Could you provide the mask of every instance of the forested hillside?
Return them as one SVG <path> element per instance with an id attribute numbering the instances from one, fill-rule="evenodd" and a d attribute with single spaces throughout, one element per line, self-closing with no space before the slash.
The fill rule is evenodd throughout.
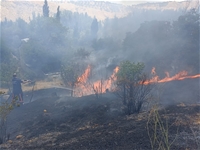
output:
<path id="1" fill-rule="evenodd" d="M 22 77 L 31 78 L 43 78 L 47 73 L 60 72 L 62 67 L 73 63 L 77 63 L 81 66 L 77 74 L 81 74 L 86 69 L 87 65 L 92 65 L 96 72 L 101 71 L 107 68 L 108 72 L 112 72 L 115 66 L 119 65 L 119 62 L 123 60 L 129 60 L 137 62 L 144 62 L 146 71 L 150 74 L 152 67 L 155 67 L 160 76 L 164 77 L 167 70 L 170 74 L 175 74 L 185 69 L 190 74 L 199 73 L 199 33 L 199 15 L 195 9 L 190 10 L 185 12 L 169 10 L 164 11 L 154 10 L 149 10 L 143 11 L 140 9 L 135 9 L 127 16 L 119 18 L 117 17 L 100 21 L 95 17 L 91 17 L 87 14 L 72 12 L 68 10 L 62 10 L 58 5 L 57 12 L 50 16 L 51 5 L 47 3 L 48 12 L 43 11 L 43 15 L 32 14 L 32 18 L 28 23 L 20 17 L 15 21 L 8 20 L 6 17 L 1 23 L 1 58 L 8 58 L 6 59 L 1 59 L 1 80 L 7 80 L 6 78 L 11 77 L 13 72 L 19 72 Z M 46 5 L 43 2 L 43 7 Z M 102 74 L 102 77 L 106 76 Z"/>

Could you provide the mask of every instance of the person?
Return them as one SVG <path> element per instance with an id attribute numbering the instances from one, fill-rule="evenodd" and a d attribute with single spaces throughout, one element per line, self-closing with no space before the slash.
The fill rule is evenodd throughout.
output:
<path id="1" fill-rule="evenodd" d="M 23 93 L 21 84 L 23 83 L 30 82 L 29 80 L 22 80 L 18 78 L 17 79 L 17 74 L 15 73 L 14 72 L 12 80 L 13 90 L 13 100 L 16 96 L 19 100 L 19 102 L 23 103 L 24 102 L 23 99 Z"/>

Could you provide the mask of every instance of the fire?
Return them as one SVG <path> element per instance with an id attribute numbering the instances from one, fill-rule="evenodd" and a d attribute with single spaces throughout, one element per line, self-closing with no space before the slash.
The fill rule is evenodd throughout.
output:
<path id="1" fill-rule="evenodd" d="M 156 67 L 153 67 L 151 73 L 152 75 L 156 75 L 155 68 Z"/>
<path id="2" fill-rule="evenodd" d="M 75 93 L 76 96 L 80 96 L 93 94 L 98 93 L 105 93 L 107 89 L 110 90 L 112 89 L 112 82 L 116 80 L 115 74 L 118 72 L 119 68 L 120 67 L 116 67 L 113 72 L 113 73 L 108 79 L 104 80 L 101 79 L 93 82 L 89 81 L 89 79 L 88 79 L 90 75 L 91 71 L 91 67 L 89 65 L 86 70 L 84 72 L 80 77 L 78 77 L 77 81 L 78 81 L 76 86 Z"/>
<path id="3" fill-rule="evenodd" d="M 106 91 L 106 89 L 111 90 L 112 88 L 112 82 L 115 81 L 116 81 L 116 76 L 115 76 L 119 69 L 119 67 L 116 67 L 113 72 L 113 73 L 109 78 L 109 79 L 103 81 L 103 80 L 98 81 L 94 82 L 93 87 L 96 89 L 100 89 L 100 91 L 98 92 L 105 93 Z"/>
<path id="4" fill-rule="evenodd" d="M 170 78 L 169 72 L 165 72 L 166 76 L 165 78 L 161 79 L 160 80 L 158 75 L 156 75 L 155 67 L 153 67 L 151 72 L 152 76 L 153 74 L 154 76 L 152 79 L 148 80 L 145 82 L 143 83 L 147 85 L 147 84 L 154 83 L 160 83 L 169 82 L 175 80 L 180 80 L 189 79 L 200 78 L 200 74 L 195 75 L 191 76 L 189 76 L 187 71 L 182 71 L 171 77 Z"/>
<path id="5" fill-rule="evenodd" d="M 88 65 L 87 69 L 85 70 L 83 74 L 79 77 L 78 77 L 77 81 L 79 82 L 77 83 L 86 83 L 88 78 L 90 74 L 91 67 Z"/>
<path id="6" fill-rule="evenodd" d="M 116 81 L 117 79 L 115 75 L 119 71 L 119 67 L 116 67 L 113 72 L 111 76 L 107 79 L 105 80 L 101 79 L 96 81 L 90 81 L 89 78 L 91 72 L 91 68 L 89 65 L 84 72 L 77 80 L 78 81 L 76 87 L 75 92 L 75 96 L 80 96 L 94 94 L 105 93 L 107 89 L 108 90 L 111 91 L 113 88 L 113 81 Z M 160 83 L 169 82 L 175 80 L 180 80 L 189 79 L 200 78 L 200 74 L 194 75 L 192 77 L 190 74 L 189 76 L 187 71 L 182 71 L 170 77 L 170 76 L 169 72 L 165 72 L 166 76 L 162 79 L 160 79 L 158 75 L 156 73 L 156 69 L 157 68 L 153 67 L 151 73 L 153 76 L 152 78 L 144 82 L 145 85 L 153 83 Z"/>

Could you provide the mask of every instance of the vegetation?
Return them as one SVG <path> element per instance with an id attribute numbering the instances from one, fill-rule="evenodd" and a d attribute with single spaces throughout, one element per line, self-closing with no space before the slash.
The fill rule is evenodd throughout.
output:
<path id="1" fill-rule="evenodd" d="M 123 47 L 124 53 L 126 53 L 130 60 L 137 60 L 139 56 L 146 65 L 147 69 L 151 70 L 150 66 L 154 66 L 156 68 L 157 72 L 161 78 L 165 77 L 164 70 L 169 70 L 173 73 L 177 73 L 181 70 L 186 70 L 190 68 L 192 72 L 196 73 L 200 72 L 198 71 L 199 65 L 195 62 L 198 62 L 198 48 L 199 46 L 197 41 L 199 40 L 198 31 L 199 33 L 199 18 L 196 18 L 199 16 L 195 10 L 192 10 L 181 16 L 177 20 L 172 23 L 168 21 L 150 21 L 142 23 L 138 30 L 132 33 L 131 32 L 127 33 L 125 38 L 123 42 Z"/>
<path id="2" fill-rule="evenodd" d="M 88 64 L 87 60 L 90 55 L 90 52 L 87 50 L 83 48 L 79 48 L 81 49 L 77 49 L 73 54 L 72 57 L 64 60 L 61 67 L 60 71 L 61 73 L 61 77 L 65 86 L 71 89 L 71 96 L 74 96 L 75 93 L 74 92 L 76 86 L 81 82 L 79 78 L 84 72 Z"/>
<path id="3" fill-rule="evenodd" d="M 150 85 L 146 85 L 145 83 L 147 80 L 147 76 L 142 72 L 144 68 L 144 64 L 142 63 L 132 63 L 129 61 L 125 61 L 121 63 L 119 67 L 119 70 L 116 75 L 117 77 L 117 93 L 123 100 L 123 104 L 127 106 L 128 112 L 129 115 L 133 113 L 139 113 L 141 109 L 143 104 L 149 99 L 150 93 L 151 90 Z"/>
<path id="4" fill-rule="evenodd" d="M 62 66 L 61 73 L 61 75 L 63 82 L 65 85 L 66 86 L 71 88 L 71 95 L 72 97 L 74 93 L 74 89 L 76 85 L 78 82 L 78 78 L 80 74 L 80 70 L 78 70 L 78 66 L 75 64 L 70 64 L 67 66 Z"/>
<path id="5" fill-rule="evenodd" d="M 198 73 L 198 40 L 199 20 L 197 11 L 193 10 L 181 16 L 171 24 L 169 21 L 148 21 L 141 24 L 136 30 L 123 26 L 124 20 L 131 20 L 132 16 L 128 16 L 125 18 L 106 19 L 104 22 L 100 22 L 95 18 L 91 18 L 86 14 L 73 13 L 65 10 L 61 13 L 58 6 L 58 8 L 56 16 L 60 18 L 60 22 L 56 20 L 59 18 L 36 16 L 28 23 L 20 18 L 13 22 L 5 19 L 1 24 L 2 32 L 1 39 L 3 48 L 3 43 L 9 50 L 11 62 L 15 61 L 21 57 L 21 63 L 23 63 L 20 74 L 35 77 L 42 77 L 46 73 L 59 71 L 64 61 L 72 56 L 77 49 L 82 48 L 90 50 L 98 63 L 103 64 L 109 61 L 110 57 L 116 55 L 120 58 L 124 55 L 129 61 L 141 59 L 146 66 L 146 71 L 150 72 L 152 66 L 156 67 L 157 73 L 162 77 L 165 75 L 163 70 L 170 70 L 174 73 L 190 68 L 193 73 Z M 125 34 L 120 32 L 129 29 L 129 33 Z M 97 37 L 96 39 L 91 39 L 91 33 Z M 104 54 L 104 59 L 100 59 L 99 54 Z M 26 42 L 22 41 L 26 38 L 30 39 Z M 14 63 L 16 66 L 20 62 Z M 6 72 L 3 66 L 4 71 L 0 72 Z M 187 30 L 184 29 L 188 26 Z M 162 63 L 156 63 L 162 61 Z M 103 23 L 104 26 L 100 25 Z"/>
<path id="6" fill-rule="evenodd" d="M 45 17 L 49 17 L 49 8 L 47 0 L 45 0 L 43 7 L 43 16 Z"/>
<path id="7" fill-rule="evenodd" d="M 1 56 L 0 63 L 1 64 L 0 69 L 0 78 L 1 86 L 3 86 L 7 88 L 9 88 L 10 84 L 10 79 L 11 79 L 14 72 L 18 70 L 17 66 L 19 63 L 20 62 L 16 59 L 13 59 L 11 53 L 11 49 L 9 48 L 8 47 L 2 39 L 1 40 L 1 47 L 0 52 Z"/>
<path id="8" fill-rule="evenodd" d="M 94 18 L 92 23 L 91 26 L 91 33 L 92 39 L 96 39 L 97 38 L 98 26 L 98 22 L 96 18 Z"/>
<path id="9" fill-rule="evenodd" d="M 131 61 L 141 60 L 145 65 L 145 72 L 150 72 L 153 65 L 156 68 L 157 72 L 162 79 L 165 75 L 163 70 L 168 70 L 174 74 L 182 70 L 188 70 L 193 73 L 199 73 L 198 55 L 199 53 L 199 38 L 198 34 L 199 28 L 199 15 L 194 9 L 182 15 L 171 23 L 166 18 L 166 20 L 148 21 L 144 22 L 140 25 L 132 20 L 136 20 L 135 15 L 131 14 L 123 18 L 119 18 L 107 19 L 100 22 L 96 18 L 92 18 L 85 14 L 73 13 L 66 10 L 61 13 L 58 6 L 56 17 L 49 17 L 49 7 L 46 0 L 43 7 L 44 12 L 43 16 L 33 14 L 33 19 L 28 23 L 20 18 L 13 22 L 6 19 L 1 22 L 1 59 L 1 81 L 8 81 L 14 71 L 19 71 L 21 76 L 26 76 L 26 78 L 43 78 L 45 73 L 56 72 L 62 70 L 62 65 L 67 66 L 69 61 L 73 56 L 77 49 L 89 49 L 91 55 L 86 53 L 82 55 L 87 55 L 88 61 L 87 63 L 92 63 L 96 66 L 99 64 L 106 67 L 118 65 L 120 61 L 124 59 Z M 155 14 L 153 16 L 157 16 L 158 11 L 149 11 L 144 14 Z M 114 64 L 110 64 L 110 60 L 114 55 L 117 59 Z M 163 12 L 162 15 L 169 14 L 175 14 L 175 12 Z M 136 10 L 135 14 L 140 13 Z M 82 58 L 77 61 L 81 62 Z M 128 26 L 124 25 L 128 22 Z M 92 34 L 95 38 L 91 38 Z M 175 15 L 180 15 L 180 12 Z M 28 38 L 29 40 L 23 40 Z"/>
<path id="10" fill-rule="evenodd" d="M 14 98 L 11 102 L 5 101 L 6 102 L 1 102 L 0 107 L 0 144 L 4 143 L 7 140 L 9 140 L 9 134 L 7 132 L 7 118 L 10 113 L 13 109 L 16 104 L 16 102 L 17 98 Z M 5 93 L 0 91 L 0 95 L 4 94 Z"/>
<path id="11" fill-rule="evenodd" d="M 172 145 L 174 142 L 176 138 L 175 136 L 173 140 L 170 140 L 170 135 L 171 135 L 170 131 L 170 127 L 172 123 L 173 122 L 169 123 L 169 120 L 166 116 L 165 120 L 161 115 L 160 113 L 157 105 L 154 105 L 154 106 L 151 110 L 148 117 L 147 126 L 147 130 L 151 145 L 151 149 L 154 150 L 154 149 L 159 150 L 170 150 Z M 176 137 L 178 134 L 178 126 L 177 128 L 177 132 Z"/>
<path id="12" fill-rule="evenodd" d="M 57 7 L 56 19 L 60 22 L 60 6 Z"/>
<path id="13" fill-rule="evenodd" d="M 70 81 L 73 89 L 77 75 L 89 64 L 94 65 L 99 72 L 103 72 L 106 66 L 106 76 L 123 60 L 133 61 L 140 60 L 145 64 L 145 67 L 139 63 L 139 70 L 135 71 L 132 67 L 133 78 L 138 78 L 138 74 L 134 72 L 143 70 L 148 73 L 155 66 L 158 75 L 165 78 L 164 70 L 167 70 L 174 74 L 183 70 L 188 70 L 193 73 L 199 73 L 199 66 L 198 62 L 199 46 L 198 42 L 199 40 L 198 32 L 199 28 L 199 15 L 194 9 L 182 15 L 176 20 L 171 23 L 167 20 L 157 21 L 148 21 L 144 22 L 140 25 L 132 21 L 136 16 L 131 14 L 123 18 L 119 18 L 107 19 L 103 21 L 98 21 L 96 17 L 92 18 L 85 14 L 73 13 L 66 10 L 61 13 L 59 6 L 57 9 L 56 17 L 49 17 L 49 7 L 47 1 L 45 0 L 43 16 L 33 14 L 33 19 L 28 23 L 20 18 L 13 22 L 6 19 L 1 22 L 1 59 L 1 80 L 8 83 L 14 71 L 18 71 L 21 77 L 42 79 L 48 73 L 61 71 L 65 84 Z M 129 98 L 136 99 L 132 93 L 134 89 L 131 84 L 135 84 L 132 78 L 127 81 L 123 81 L 124 75 L 120 75 L 121 80 L 118 84 L 122 91 L 124 84 L 124 90 L 130 88 L 132 92 L 125 92 L 123 97 L 124 103 L 133 103 L 127 101 Z M 139 112 L 140 104 L 136 102 L 138 106 L 135 106 L 131 112 Z M 137 83 L 145 81 L 147 77 L 142 74 Z M 77 67 L 71 67 L 78 62 L 78 65 L 85 64 L 77 70 Z M 148 11 L 149 14 L 157 14 L 159 11 Z M 129 66 L 125 72 L 129 74 Z M 148 86 L 140 84 L 140 88 Z M 174 12 L 162 12 L 169 14 Z M 113 57 L 116 61 L 111 61 Z M 125 25 L 128 21 L 129 26 Z M 140 12 L 136 10 L 136 14 Z M 176 15 L 180 15 L 178 12 Z"/>

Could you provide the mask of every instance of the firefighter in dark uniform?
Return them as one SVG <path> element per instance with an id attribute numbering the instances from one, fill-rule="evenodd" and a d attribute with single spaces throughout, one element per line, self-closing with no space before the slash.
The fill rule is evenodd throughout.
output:
<path id="1" fill-rule="evenodd" d="M 18 78 L 17 77 L 16 73 L 14 73 L 13 76 L 12 80 L 13 90 L 13 98 L 17 97 L 19 100 L 19 102 L 23 103 L 24 102 L 23 99 L 23 93 L 21 84 L 24 83 L 31 82 L 28 80 L 22 80 Z"/>

